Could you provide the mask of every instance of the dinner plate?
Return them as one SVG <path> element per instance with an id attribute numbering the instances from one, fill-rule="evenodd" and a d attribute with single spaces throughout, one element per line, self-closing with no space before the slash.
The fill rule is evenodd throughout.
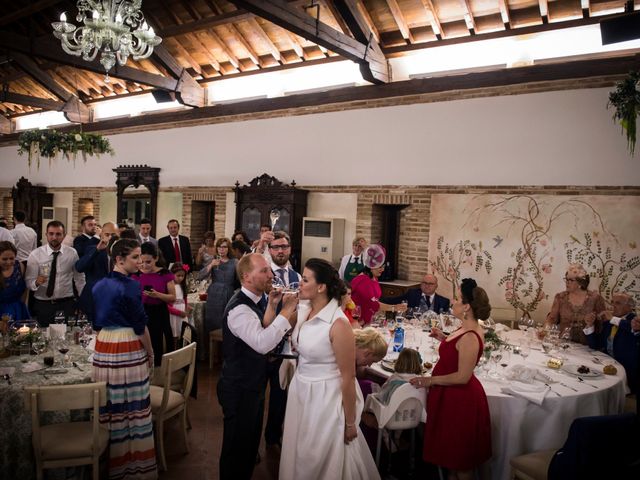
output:
<path id="1" fill-rule="evenodd" d="M 569 375 L 584 377 L 586 378 L 591 377 L 599 377 L 603 375 L 601 372 L 597 371 L 590 367 L 589 368 L 589 372 L 583 373 L 578 372 L 579 365 L 573 364 L 566 364 L 561 367 L 564 372 L 571 374 Z"/>

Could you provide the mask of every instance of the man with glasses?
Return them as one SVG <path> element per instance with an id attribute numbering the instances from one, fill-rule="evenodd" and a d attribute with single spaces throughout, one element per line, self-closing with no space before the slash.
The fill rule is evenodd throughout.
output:
<path id="1" fill-rule="evenodd" d="M 87 316 L 93 325 L 94 311 L 94 303 L 92 293 L 93 286 L 100 280 L 108 275 L 111 270 L 108 247 L 113 237 L 119 237 L 119 230 L 115 223 L 108 222 L 103 225 L 100 236 L 100 242 L 96 245 L 90 245 L 85 248 L 85 253 L 75 264 L 75 269 L 79 272 L 84 273 L 86 282 L 85 286 L 79 298 L 78 306 Z"/>
<path id="2" fill-rule="evenodd" d="M 426 274 L 423 278 L 420 284 L 420 288 L 409 289 L 402 295 L 394 297 L 384 297 L 379 300 L 387 304 L 395 305 L 406 301 L 408 308 L 419 308 L 426 311 L 429 310 L 439 313 L 448 312 L 450 307 L 450 300 L 447 298 L 436 293 L 438 282 L 436 277 L 431 274 Z"/>
<path id="3" fill-rule="evenodd" d="M 280 446 L 286 408 L 287 390 L 280 388 L 279 372 L 283 359 L 272 355 L 267 366 L 267 374 L 270 387 L 268 416 L 265 428 L 265 439 L 267 446 Z M 275 231 L 268 247 L 268 252 L 274 277 L 273 284 L 288 287 L 297 287 L 301 279 L 301 275 L 293 269 L 290 262 L 291 244 L 289 235 L 283 231 Z M 284 344 L 285 338 L 273 352 L 280 352 Z M 281 308 L 279 304 L 277 314 Z"/>

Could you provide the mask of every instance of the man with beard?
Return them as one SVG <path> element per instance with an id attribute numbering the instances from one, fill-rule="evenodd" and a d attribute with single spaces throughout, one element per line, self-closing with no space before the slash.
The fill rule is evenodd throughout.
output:
<path id="1" fill-rule="evenodd" d="M 267 368 L 267 372 L 270 388 L 268 417 L 265 428 L 265 439 L 267 446 L 280 446 L 284 419 L 286 408 L 287 391 L 280 387 L 279 372 L 282 362 L 282 358 L 272 355 Z M 271 261 L 271 266 L 274 276 L 274 283 L 286 287 L 300 282 L 301 278 L 300 274 L 294 271 L 290 263 L 291 244 L 289 235 L 283 231 L 276 231 L 273 235 L 273 239 L 269 244 L 268 251 Z M 273 353 L 279 353 L 287 339 L 283 339 Z"/>
<path id="2" fill-rule="evenodd" d="M 95 217 L 91 215 L 86 215 L 81 220 L 82 233 L 73 239 L 73 247 L 80 258 L 84 256 L 85 250 L 89 245 L 97 245 L 100 240 L 98 236 L 96 236 L 97 230 L 97 223 Z"/>
<path id="3" fill-rule="evenodd" d="M 223 411 L 224 424 L 222 449 L 220 459 L 220 479 L 225 480 L 250 480 L 258 453 L 264 408 L 264 393 L 266 386 L 267 353 L 273 349 L 293 326 L 298 296 L 270 290 L 273 274 L 265 258 L 259 254 L 249 254 L 240 259 L 237 266 L 237 273 L 242 286 L 229 301 L 225 309 L 223 320 L 223 355 L 224 359 L 221 376 L 217 388 L 218 399 Z M 282 301 L 281 313 L 276 315 L 275 308 Z M 268 303 L 265 295 L 269 292 Z"/>
<path id="4" fill-rule="evenodd" d="M 34 296 L 33 313 L 42 327 L 47 327 L 54 319 L 56 312 L 62 311 L 66 317 L 73 315 L 76 305 L 73 286 L 81 293 L 85 285 L 85 276 L 74 268 L 79 258 L 75 249 L 61 244 L 66 234 L 63 223 L 55 220 L 48 223 L 46 229 L 47 244 L 32 251 L 28 257 L 25 278 L 26 285 L 32 291 Z"/>

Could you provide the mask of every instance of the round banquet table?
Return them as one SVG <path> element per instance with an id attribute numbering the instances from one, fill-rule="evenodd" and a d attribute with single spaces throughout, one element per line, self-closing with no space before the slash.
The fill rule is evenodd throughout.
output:
<path id="1" fill-rule="evenodd" d="M 25 410 L 24 387 L 29 386 L 61 385 L 68 384 L 88 383 L 92 381 L 92 366 L 88 361 L 88 354 L 80 345 L 71 345 L 68 354 L 71 361 L 75 361 L 79 367 L 68 365 L 65 373 L 52 373 L 52 369 L 44 369 L 27 373 L 22 371 L 25 366 L 32 362 L 42 365 L 42 355 L 11 356 L 0 360 L 0 373 L 11 372 L 10 383 L 0 375 L 0 479 L 30 479 L 35 478 L 35 461 L 33 457 L 31 438 L 31 413 Z M 60 355 L 56 352 L 54 357 L 56 362 L 55 369 L 59 369 Z M 27 358 L 29 363 L 22 363 L 23 358 Z"/>
<path id="2" fill-rule="evenodd" d="M 481 469 L 482 479 L 507 480 L 511 478 L 509 461 L 513 456 L 545 449 L 559 449 L 564 443 L 573 420 L 580 417 L 618 414 L 622 413 L 628 389 L 624 367 L 603 353 L 594 351 L 585 346 L 572 343 L 570 348 L 563 353 L 567 358 L 564 364 L 583 365 L 600 372 L 603 366 L 598 362 L 614 364 L 617 369 L 617 375 L 604 375 L 593 378 L 583 378 L 583 382 L 562 370 L 554 370 L 546 367 L 547 356 L 540 350 L 540 342 L 530 341 L 532 353 L 525 359 L 512 353 L 508 367 L 518 364 L 537 369 L 552 379 L 551 388 L 540 406 L 521 397 L 501 391 L 510 384 L 508 380 L 478 377 L 484 387 L 490 407 L 493 457 Z M 405 336 L 405 347 L 416 348 L 427 361 L 434 360 L 438 342 L 428 337 L 428 333 L 418 328 L 407 326 Z M 504 332 L 503 337 L 509 344 L 516 345 L 525 339 L 524 332 L 517 330 Z M 385 378 L 391 374 L 378 363 L 369 367 L 369 373 Z"/>

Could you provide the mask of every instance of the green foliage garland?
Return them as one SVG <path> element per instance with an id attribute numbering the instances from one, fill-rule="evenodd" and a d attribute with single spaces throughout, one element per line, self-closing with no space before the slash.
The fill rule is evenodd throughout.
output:
<path id="1" fill-rule="evenodd" d="M 636 86 L 640 78 L 640 72 L 630 72 L 628 76 L 623 80 L 617 83 L 614 91 L 610 92 L 607 108 L 614 107 L 615 111 L 613 118 L 615 122 L 619 122 L 626 134 L 630 155 L 634 154 L 636 139 L 636 121 L 638 113 L 640 113 L 640 91 L 639 93 Z"/>
<path id="2" fill-rule="evenodd" d="M 79 132 L 61 132 L 54 130 L 27 130 L 20 135 L 18 153 L 21 155 L 27 152 L 28 156 L 29 168 L 31 167 L 32 160 L 35 159 L 39 169 L 41 156 L 48 157 L 50 162 L 60 154 L 64 155 L 67 159 L 74 161 L 79 151 L 86 163 L 86 156 L 100 155 L 107 152 L 114 156 L 114 151 L 110 144 L 108 139 L 98 134 Z"/>

